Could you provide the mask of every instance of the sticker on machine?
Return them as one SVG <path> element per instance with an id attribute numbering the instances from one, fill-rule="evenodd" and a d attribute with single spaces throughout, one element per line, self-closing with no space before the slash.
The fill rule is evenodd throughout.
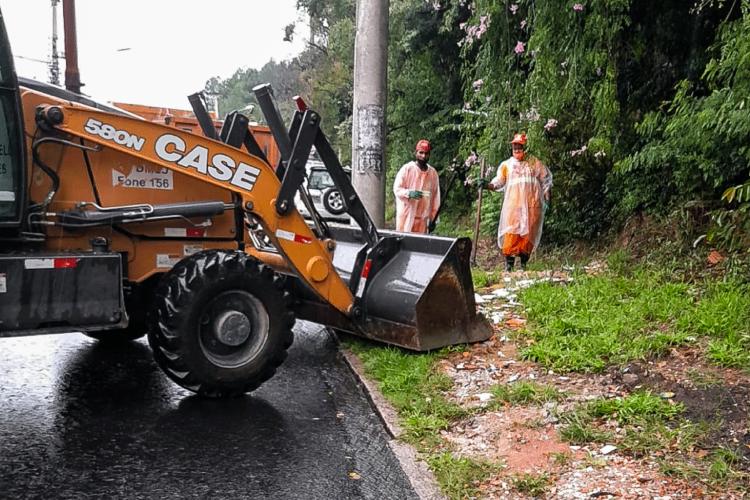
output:
<path id="1" fill-rule="evenodd" d="M 205 249 L 202 245 L 184 245 L 183 250 L 184 248 L 184 256 L 189 256 L 202 251 Z"/>
<path id="2" fill-rule="evenodd" d="M 118 169 L 112 169 L 112 183 L 114 187 L 120 187 L 142 189 L 173 190 L 174 184 L 172 170 L 167 168 L 143 165 L 133 165 L 127 173 Z M 127 167 L 120 167 L 122 169 L 126 171 Z"/>
<path id="3" fill-rule="evenodd" d="M 167 237 L 178 237 L 183 238 L 187 237 L 194 238 L 199 238 L 204 236 L 205 232 L 204 228 L 172 228 L 168 227 L 164 229 L 164 235 Z"/>
<path id="4" fill-rule="evenodd" d="M 6 274 L 2 273 L 0 273 L 0 293 L 7 293 L 7 285 Z"/>
<path id="5" fill-rule="evenodd" d="M 156 254 L 156 268 L 171 268 L 175 265 L 181 260 L 181 256 L 166 254 Z"/>
<path id="6" fill-rule="evenodd" d="M 15 197 L 15 193 L 11 191 L 0 191 L 0 201 L 5 202 L 14 202 L 16 198 Z"/>

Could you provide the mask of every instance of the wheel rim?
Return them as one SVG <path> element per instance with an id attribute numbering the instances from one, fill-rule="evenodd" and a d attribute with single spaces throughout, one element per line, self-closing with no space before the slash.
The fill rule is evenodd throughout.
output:
<path id="1" fill-rule="evenodd" d="M 343 203 L 341 193 L 338 191 L 332 191 L 328 196 L 329 205 L 336 211 L 343 209 Z"/>
<path id="2" fill-rule="evenodd" d="M 226 368 L 234 368 L 244 365 L 256 357 L 268 340 L 270 323 L 268 314 L 262 302 L 253 295 L 243 290 L 231 290 L 220 294 L 212 299 L 204 308 L 199 318 L 199 336 L 201 349 L 206 357 L 215 365 Z"/>

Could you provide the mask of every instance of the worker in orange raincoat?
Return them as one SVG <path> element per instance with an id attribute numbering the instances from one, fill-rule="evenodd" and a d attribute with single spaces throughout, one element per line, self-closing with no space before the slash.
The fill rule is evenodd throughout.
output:
<path id="1" fill-rule="evenodd" d="M 415 150 L 415 160 L 407 163 L 401 167 L 395 179 L 393 189 L 396 202 L 396 230 L 403 232 L 426 233 L 434 229 L 435 219 L 441 202 L 440 197 L 439 178 L 436 170 L 428 164 L 431 147 L 429 141 L 422 139 L 417 144 Z"/>
<path id="2" fill-rule="evenodd" d="M 496 175 L 488 184 L 489 189 L 499 191 L 504 190 L 504 197 L 498 229 L 498 243 L 505 258 L 505 271 L 512 271 L 516 255 L 520 257 L 521 268 L 525 269 L 531 253 L 538 245 L 541 238 L 544 215 L 549 202 L 552 183 L 552 176 L 548 168 L 535 157 L 527 154 L 526 149 L 527 139 L 526 134 L 515 134 L 511 142 L 512 148 L 512 156 L 500 164 Z"/>

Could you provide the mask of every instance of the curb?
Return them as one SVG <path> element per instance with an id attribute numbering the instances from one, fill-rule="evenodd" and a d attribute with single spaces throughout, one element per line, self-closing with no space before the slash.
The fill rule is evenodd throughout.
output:
<path id="1" fill-rule="evenodd" d="M 339 343 L 340 350 L 347 365 L 358 380 L 373 408 L 385 427 L 391 438 L 388 443 L 413 488 L 421 500 L 442 500 L 446 498 L 440 491 L 434 476 L 425 462 L 419 459 L 416 451 L 409 445 L 397 439 L 404 432 L 399 424 L 397 412 L 384 397 L 375 383 L 366 377 L 364 366 L 358 357 L 350 351 L 342 348 Z"/>

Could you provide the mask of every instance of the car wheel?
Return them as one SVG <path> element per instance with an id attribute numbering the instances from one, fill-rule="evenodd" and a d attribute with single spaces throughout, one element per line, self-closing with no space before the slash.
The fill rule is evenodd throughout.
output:
<path id="1" fill-rule="evenodd" d="M 328 212 L 333 215 L 340 215 L 344 213 L 346 209 L 341 192 L 336 187 L 331 187 L 324 192 L 322 196 L 323 205 Z"/>
<path id="2" fill-rule="evenodd" d="M 156 292 L 155 308 L 151 315 L 152 326 L 148 337 L 156 361 L 166 374 L 177 384 L 202 396 L 217 398 L 239 396 L 255 389 L 272 377 L 276 369 L 285 358 L 293 338 L 291 330 L 294 324 L 294 316 L 290 309 L 290 295 L 283 290 L 283 282 L 273 270 L 242 252 L 212 250 L 198 253 L 184 259 L 164 276 Z"/>

